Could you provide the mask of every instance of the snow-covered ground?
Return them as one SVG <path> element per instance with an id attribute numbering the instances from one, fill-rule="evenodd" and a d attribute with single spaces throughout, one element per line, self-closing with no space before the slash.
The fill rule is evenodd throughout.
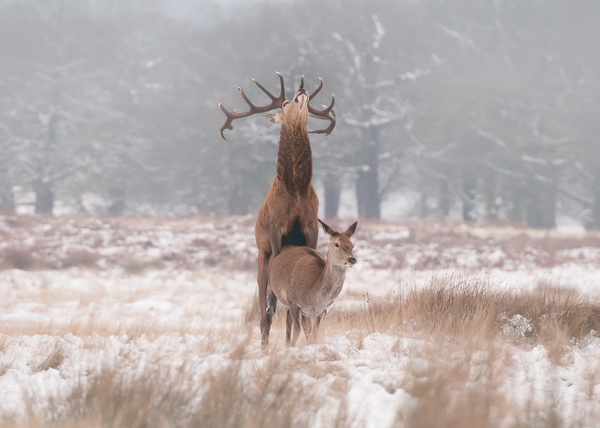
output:
<path id="1" fill-rule="evenodd" d="M 0 270 L 0 422 L 26 426 L 85 426 L 93 420 L 97 426 L 141 426 L 150 419 L 152 426 L 387 426 L 483 426 L 584 426 L 592 426 L 600 420 L 600 340 L 593 329 L 578 337 L 542 342 L 530 338 L 536 334 L 536 321 L 516 314 L 499 321 L 499 334 L 493 337 L 442 337 L 420 327 L 373 322 L 369 304 L 391 302 L 403 295 L 442 283 L 447 288 L 476 284 L 492 291 L 522 293 L 543 289 L 575 290 L 583 301 L 593 305 L 600 296 L 600 255 L 595 234 L 568 235 L 506 227 L 471 227 L 461 224 L 428 224 L 360 223 L 356 241 L 357 267 L 348 272 L 345 289 L 324 321 L 316 343 L 307 343 L 302 335 L 298 348 L 285 348 L 283 309 L 276 316 L 267 353 L 260 350 L 256 308 L 252 218 L 184 220 L 16 219 L 0 219 L 0 253 L 5 270 Z M 12 267 L 22 248 L 38 252 L 25 270 Z M 67 268 L 59 268 L 74 247 L 89 256 Z M 347 313 L 347 319 L 336 318 L 335 311 Z"/>

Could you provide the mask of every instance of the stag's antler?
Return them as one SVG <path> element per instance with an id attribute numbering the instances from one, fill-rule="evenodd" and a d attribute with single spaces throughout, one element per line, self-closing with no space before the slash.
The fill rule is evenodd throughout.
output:
<path id="1" fill-rule="evenodd" d="M 254 79 L 252 79 L 255 84 L 271 99 L 271 104 L 264 106 L 256 106 L 248 99 L 241 87 L 238 87 L 242 97 L 250 108 L 248 111 L 241 113 L 236 113 L 236 109 L 231 112 L 224 108 L 220 102 L 219 107 L 227 117 L 226 122 L 221 126 L 220 131 L 221 135 L 224 140 L 228 140 L 224 136 L 224 129 L 234 130 L 232 124 L 233 120 L 249 116 L 258 113 L 266 112 L 277 108 L 281 108 L 283 103 L 285 100 L 285 94 L 284 81 L 282 75 L 278 72 L 276 72 L 280 79 L 281 89 L 279 96 L 277 98 L 267 90 L 258 82 Z"/>
<path id="2" fill-rule="evenodd" d="M 330 124 L 328 128 L 320 130 L 314 131 L 310 131 L 310 133 L 313 133 L 329 135 L 335 127 L 336 123 L 336 113 L 332 110 L 335 103 L 335 97 L 332 93 L 332 98 L 331 102 L 329 106 L 322 110 L 317 110 L 310 106 L 310 101 L 319 93 L 323 86 L 323 81 L 321 77 L 318 78 L 320 82 L 318 87 L 309 97 L 309 102 L 308 109 L 311 116 L 320 119 L 325 120 L 329 120 Z M 304 80 L 303 82 L 303 75 L 301 79 L 301 84 L 300 88 L 303 88 Z"/>

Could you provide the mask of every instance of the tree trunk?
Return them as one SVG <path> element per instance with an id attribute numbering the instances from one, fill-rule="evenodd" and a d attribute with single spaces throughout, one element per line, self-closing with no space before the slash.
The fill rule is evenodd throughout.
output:
<path id="1" fill-rule="evenodd" d="M 546 170 L 544 176 L 545 182 L 541 183 L 531 177 L 530 181 L 530 201 L 528 209 L 528 225 L 535 228 L 550 229 L 556 227 L 556 205 L 557 183 L 557 174 L 556 167 L 549 160 L 546 165 Z"/>
<path id="2" fill-rule="evenodd" d="M 527 185 L 526 212 L 526 222 L 529 227 L 536 228 L 543 228 L 542 223 L 541 206 L 540 195 L 541 191 L 539 183 L 533 178 L 529 177 L 527 181 L 528 185 Z"/>
<path id="3" fill-rule="evenodd" d="M 15 204 L 14 197 L 11 187 L 0 187 L 0 212 L 13 213 L 15 210 Z"/>
<path id="4" fill-rule="evenodd" d="M 363 129 L 363 136 L 359 152 L 358 163 L 358 177 L 356 186 L 357 194 L 357 200 L 359 216 L 365 218 L 380 218 L 380 202 L 378 172 L 378 128 L 370 126 Z"/>
<path id="5" fill-rule="evenodd" d="M 54 204 L 54 193 L 50 186 L 44 183 L 40 183 L 35 190 L 36 196 L 35 209 L 35 213 L 38 214 L 52 213 Z"/>
<path id="6" fill-rule="evenodd" d="M 488 172 L 484 178 L 483 190 L 485 203 L 486 218 L 489 220 L 496 220 L 498 216 L 498 208 L 496 204 L 496 177 L 492 172 Z"/>
<path id="7" fill-rule="evenodd" d="M 326 176 L 324 181 L 325 201 L 325 217 L 330 218 L 337 217 L 339 208 L 341 188 L 339 180 L 336 178 L 330 175 Z"/>
<path id="8" fill-rule="evenodd" d="M 475 195 L 476 193 L 476 180 L 472 171 L 470 167 L 467 166 L 463 171 L 462 184 L 462 190 L 466 199 L 463 200 L 462 215 L 464 221 L 474 221 L 473 213 Z"/>
<path id="9" fill-rule="evenodd" d="M 450 196 L 449 184 L 448 181 L 442 181 L 439 190 L 438 208 L 440 211 L 441 219 L 447 218 L 450 212 L 451 199 Z"/>
<path id="10" fill-rule="evenodd" d="M 508 213 L 509 219 L 515 221 L 520 222 L 524 221 L 525 206 L 526 194 L 526 190 L 524 185 L 521 181 L 517 183 L 516 182 L 512 191 L 512 206 Z"/>
<path id="11" fill-rule="evenodd" d="M 118 184 L 112 185 L 109 192 L 110 194 L 110 203 L 108 209 L 109 215 L 114 216 L 120 216 L 124 214 L 125 208 L 125 188 L 124 183 L 119 182 Z"/>
<path id="12" fill-rule="evenodd" d="M 543 191 L 541 197 L 541 213 L 542 227 L 547 229 L 556 228 L 556 218 L 557 172 L 556 168 L 550 160 L 547 165 L 547 173 L 546 178 L 548 181 L 542 185 Z"/>
<path id="13" fill-rule="evenodd" d="M 429 196 L 426 192 L 422 191 L 421 190 L 419 201 L 419 218 L 423 220 L 427 218 L 429 214 L 428 200 L 428 196 Z"/>
<path id="14" fill-rule="evenodd" d="M 600 167 L 595 168 L 594 181 L 593 196 L 592 217 L 591 221 L 593 229 L 600 230 Z"/>

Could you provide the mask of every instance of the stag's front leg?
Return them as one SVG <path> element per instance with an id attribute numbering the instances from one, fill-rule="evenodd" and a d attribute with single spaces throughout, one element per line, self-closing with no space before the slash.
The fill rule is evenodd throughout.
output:
<path id="1" fill-rule="evenodd" d="M 274 259 L 281 251 L 281 234 L 276 226 L 271 226 L 269 233 L 270 240 L 272 252 L 267 270 L 267 276 L 270 269 L 270 264 Z M 266 310 L 268 314 L 272 316 L 276 312 L 277 306 L 277 298 L 273 292 L 269 290 L 267 297 L 267 305 Z"/>
<path id="2" fill-rule="evenodd" d="M 268 278 L 269 261 L 270 255 L 263 252 L 259 252 L 258 261 L 258 275 L 257 273 L 259 309 L 260 314 L 261 344 L 262 349 L 266 348 L 269 342 L 269 336 L 272 319 L 272 313 L 267 312 L 267 300 Z"/>

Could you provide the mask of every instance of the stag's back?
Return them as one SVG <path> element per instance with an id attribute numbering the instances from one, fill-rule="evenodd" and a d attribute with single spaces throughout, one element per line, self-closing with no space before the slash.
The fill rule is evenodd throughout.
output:
<path id="1" fill-rule="evenodd" d="M 310 247 L 302 246 L 287 246 L 282 249 L 280 253 L 271 263 L 269 279 L 269 283 L 273 291 L 281 302 L 286 305 L 294 304 L 301 307 L 311 303 L 315 298 L 326 263 L 326 259 L 318 252 Z"/>

